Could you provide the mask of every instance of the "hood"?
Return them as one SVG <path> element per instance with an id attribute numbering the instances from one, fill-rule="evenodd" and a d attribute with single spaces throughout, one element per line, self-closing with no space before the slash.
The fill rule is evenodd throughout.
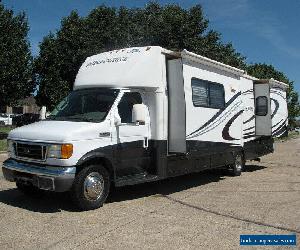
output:
<path id="1" fill-rule="evenodd" d="M 55 121 L 45 120 L 17 128 L 11 131 L 8 136 L 8 139 L 19 140 L 33 141 L 40 142 L 67 142 L 80 140 L 99 139 L 99 133 L 104 132 L 109 132 L 110 130 L 109 121 L 105 121 L 101 123 L 80 122 L 62 121 Z"/>

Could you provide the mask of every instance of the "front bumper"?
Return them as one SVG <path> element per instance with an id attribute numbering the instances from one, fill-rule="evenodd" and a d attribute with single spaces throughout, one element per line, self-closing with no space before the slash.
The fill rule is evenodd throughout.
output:
<path id="1" fill-rule="evenodd" d="M 24 163 L 16 161 L 12 159 L 7 159 L 3 164 L 2 170 L 4 178 L 9 181 L 15 182 L 20 181 L 18 182 L 28 183 L 41 189 L 53 191 L 58 192 L 64 192 L 69 190 L 72 186 L 75 177 L 76 171 L 76 167 L 68 167 L 44 166 L 40 166 L 28 163 Z"/>

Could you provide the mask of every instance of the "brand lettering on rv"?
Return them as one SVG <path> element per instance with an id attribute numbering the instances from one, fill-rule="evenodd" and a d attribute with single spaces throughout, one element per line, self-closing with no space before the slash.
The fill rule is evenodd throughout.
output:
<path id="1" fill-rule="evenodd" d="M 100 64 L 111 63 L 115 63 L 127 61 L 128 57 L 122 56 L 123 57 L 106 58 L 108 59 L 97 60 L 90 62 L 85 66 L 87 67 L 94 66 Z"/>
<path id="2" fill-rule="evenodd" d="M 245 106 L 244 111 L 253 111 L 255 109 L 252 107 L 246 107 Z"/>
<path id="3" fill-rule="evenodd" d="M 141 51 L 137 48 L 133 48 L 135 49 L 128 50 L 127 53 L 138 53 Z"/>

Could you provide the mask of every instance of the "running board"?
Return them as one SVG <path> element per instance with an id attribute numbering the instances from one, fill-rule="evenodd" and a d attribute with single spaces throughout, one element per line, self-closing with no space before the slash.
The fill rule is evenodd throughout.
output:
<path id="1" fill-rule="evenodd" d="M 116 187 L 124 186 L 129 185 L 133 185 L 142 183 L 155 181 L 159 180 L 159 177 L 156 175 L 152 175 L 146 174 L 148 175 L 142 174 L 137 175 L 127 176 L 116 179 L 115 184 Z"/>

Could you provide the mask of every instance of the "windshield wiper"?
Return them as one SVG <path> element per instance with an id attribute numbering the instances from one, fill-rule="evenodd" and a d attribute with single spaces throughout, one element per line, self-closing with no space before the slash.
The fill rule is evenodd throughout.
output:
<path id="1" fill-rule="evenodd" d="M 94 119 L 92 119 L 84 117 L 64 117 L 64 118 L 72 120 L 75 120 L 89 122 L 94 122 Z"/>
<path id="2" fill-rule="evenodd" d="M 51 116 L 46 117 L 46 120 L 58 120 L 56 119 L 61 117 L 59 117 L 53 116 L 49 115 Z"/>
<path id="3" fill-rule="evenodd" d="M 49 120 L 53 120 L 68 121 L 78 121 L 91 122 L 95 122 L 94 119 L 84 117 L 80 117 L 64 116 L 59 116 L 61 117 L 54 116 L 50 117 L 50 116 L 46 118 Z"/>

